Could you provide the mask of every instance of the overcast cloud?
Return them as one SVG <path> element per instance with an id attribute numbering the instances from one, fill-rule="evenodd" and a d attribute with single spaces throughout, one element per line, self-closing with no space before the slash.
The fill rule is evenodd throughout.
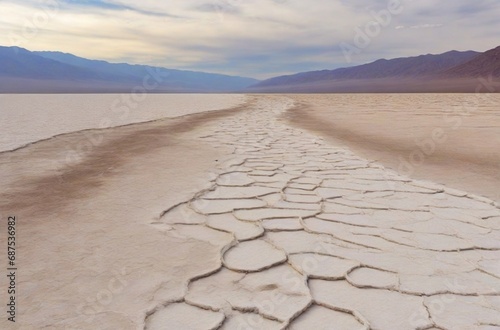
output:
<path id="1" fill-rule="evenodd" d="M 33 50 L 55 50 L 72 53 L 84 57 L 111 61 L 159 65 L 164 67 L 197 70 L 264 78 L 282 74 L 313 70 L 330 69 L 364 63 L 378 59 L 444 52 L 452 49 L 485 51 L 500 45 L 500 4 L 498 0 L 399 0 L 370 0 L 201 0 L 138 1 L 133 0 L 5 0 L 0 2 L 0 44 L 6 46 L 18 46 Z M 375 25 L 374 13 L 382 13 L 380 23 Z"/>

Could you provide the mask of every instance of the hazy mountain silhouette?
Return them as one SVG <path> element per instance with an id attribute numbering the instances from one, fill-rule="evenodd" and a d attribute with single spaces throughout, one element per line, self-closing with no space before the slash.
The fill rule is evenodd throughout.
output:
<path id="1" fill-rule="evenodd" d="M 450 76 L 461 77 L 487 77 L 491 75 L 494 77 L 500 77 L 500 46 L 496 48 L 488 51 L 484 53 L 480 54 L 469 61 L 448 70 L 443 73 Z"/>
<path id="2" fill-rule="evenodd" d="M 22 48 L 16 47 L 0 47 L 0 77 L 32 78 L 35 79 L 56 79 L 83 80 L 100 79 L 97 73 L 49 59 L 44 58 Z"/>
<path id="3" fill-rule="evenodd" d="M 91 60 L 60 52 L 31 52 L 25 49 L 17 47 L 0 47 L 0 92 L 83 92 L 116 91 L 130 92 L 134 87 L 142 86 L 147 76 L 159 77 L 160 84 L 152 91 L 161 92 L 212 92 L 235 91 L 241 90 L 258 82 L 256 79 L 234 76 L 182 70 L 176 70 L 142 65 L 118 64 L 95 60 Z"/>
<path id="4" fill-rule="evenodd" d="M 123 63 L 110 63 L 105 61 L 85 59 L 74 55 L 58 52 L 33 52 L 17 47 L 0 47 L 0 92 L 8 93 L 27 92 L 131 92 L 134 88 L 143 86 L 145 79 L 160 78 L 159 83 L 151 92 L 229 92 L 234 91 L 267 92 L 449 92 L 472 92 L 477 90 L 479 82 L 478 77 L 500 77 L 500 47 L 481 53 L 470 51 L 452 51 L 437 55 L 424 55 L 386 60 L 382 59 L 367 64 L 346 68 L 307 72 L 271 78 L 260 82 L 256 79 L 192 71 L 169 69 L 143 65 L 134 65 Z"/>
<path id="5" fill-rule="evenodd" d="M 253 87 L 261 87 L 289 85 L 329 81 L 330 80 L 353 79 L 371 79 L 394 78 L 405 78 L 428 77 L 436 74 L 436 72 L 441 72 L 466 62 L 477 56 L 479 52 L 469 51 L 465 52 L 452 51 L 438 55 L 424 55 L 413 57 L 390 59 L 392 60 L 381 59 L 371 63 L 347 68 L 342 68 L 334 70 L 328 70 L 305 72 L 292 75 L 281 76 L 262 81 Z"/>
<path id="6" fill-rule="evenodd" d="M 211 90 L 222 90 L 231 91 L 240 90 L 258 82 L 257 79 L 241 77 L 192 71 L 161 68 L 143 65 L 134 65 L 123 63 L 111 63 L 99 60 L 91 60 L 83 58 L 70 54 L 58 52 L 33 52 L 43 57 L 82 68 L 103 73 L 117 75 L 126 80 L 131 79 L 140 83 L 149 72 L 160 69 L 162 73 L 162 77 L 164 84 L 188 89 Z"/>

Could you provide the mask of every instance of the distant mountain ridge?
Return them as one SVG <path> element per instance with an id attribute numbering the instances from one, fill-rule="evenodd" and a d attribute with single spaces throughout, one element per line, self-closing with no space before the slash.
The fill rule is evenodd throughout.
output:
<path id="1" fill-rule="evenodd" d="M 119 91 L 130 92 L 132 88 L 142 85 L 145 78 L 152 73 L 161 74 L 161 82 L 154 90 L 160 92 L 231 92 L 241 90 L 258 82 L 258 80 L 251 78 L 182 70 L 169 69 L 143 65 L 134 65 L 123 63 L 110 63 L 105 61 L 85 59 L 74 55 L 58 52 L 33 52 L 17 47 L 0 47 L 0 92 L 80 92 Z"/>
<path id="2" fill-rule="evenodd" d="M 467 62 L 450 69 L 443 73 L 450 76 L 463 77 L 486 77 L 491 75 L 493 77 L 500 77 L 500 46 L 478 55 L 471 60 Z"/>
<path id="3" fill-rule="evenodd" d="M 434 55 L 429 54 L 412 57 L 391 59 L 390 60 L 382 59 L 366 64 L 352 67 L 328 70 L 306 72 L 270 78 L 246 89 L 251 92 L 274 93 L 409 93 L 462 92 L 467 93 L 479 91 L 500 92 L 500 51 L 500 47 L 482 53 L 473 51 L 450 51 L 442 54 Z M 488 86 L 482 86 L 486 81 L 488 82 Z M 485 79 L 477 79 L 481 77 Z"/>
<path id="4" fill-rule="evenodd" d="M 131 92 L 134 88 L 141 87 L 149 76 L 160 77 L 152 92 L 261 92 L 268 93 L 339 92 L 343 93 L 438 92 L 473 92 L 480 89 L 478 77 L 488 78 L 492 77 L 495 88 L 489 86 L 487 90 L 500 91 L 500 46 L 483 53 L 472 51 L 451 51 L 436 55 L 430 54 L 404 58 L 382 59 L 366 64 L 345 68 L 306 72 L 276 77 L 261 81 L 250 78 L 183 70 L 169 69 L 145 65 L 133 65 L 125 63 L 111 63 L 99 60 L 92 60 L 65 53 L 48 51 L 34 52 L 18 47 L 0 47 L 0 93 L 67 93 Z"/>
<path id="5" fill-rule="evenodd" d="M 42 79 L 71 78 L 84 80 L 93 79 L 99 79 L 99 76 L 94 72 L 90 72 L 87 70 L 55 61 L 51 59 L 47 59 L 39 56 L 22 48 L 16 47 L 0 47 L 0 77 L 34 78 L 35 77 Z"/>
<path id="6" fill-rule="evenodd" d="M 479 55 L 480 53 L 473 51 L 460 52 L 456 51 L 451 51 L 443 54 L 435 55 L 430 54 L 413 57 L 390 59 L 381 59 L 367 64 L 346 68 L 299 73 L 297 74 L 277 77 L 262 81 L 252 87 L 262 87 L 280 85 L 288 85 L 332 80 L 349 79 L 370 79 L 393 78 L 404 78 L 427 77 L 432 76 L 439 72 L 445 71 L 470 60 Z"/>
<path id="7" fill-rule="evenodd" d="M 46 58 L 69 64 L 74 66 L 108 74 L 116 75 L 126 79 L 130 79 L 141 82 L 150 70 L 161 69 L 165 82 L 179 87 L 199 89 L 201 90 L 214 88 L 218 90 L 234 91 L 242 89 L 258 82 L 256 79 L 243 77 L 183 70 L 169 69 L 143 65 L 133 65 L 125 63 L 111 63 L 100 60 L 91 60 L 83 58 L 70 54 L 58 52 L 34 52 L 34 53 Z"/>

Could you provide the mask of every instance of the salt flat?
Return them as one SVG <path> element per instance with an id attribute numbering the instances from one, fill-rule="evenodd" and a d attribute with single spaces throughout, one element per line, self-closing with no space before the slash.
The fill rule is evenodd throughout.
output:
<path id="1" fill-rule="evenodd" d="M 109 142 L 89 152 L 83 160 L 69 169 L 51 168 L 33 171 L 31 166 L 8 167 L 2 157 L 3 172 L 15 177 L 2 197 L 2 209 L 20 211 L 24 267 L 21 322 L 25 329 L 51 328 L 56 329 L 366 329 L 495 329 L 500 327 L 500 208 L 494 200 L 432 182 L 415 180 L 357 155 L 312 132 L 289 125 L 285 113 L 298 104 L 288 96 L 251 96 L 246 104 L 238 109 L 188 118 L 175 122 L 158 122 L 108 130 Z M 28 159 L 57 157 L 57 140 L 19 150 L 10 155 L 9 162 L 21 164 Z M 116 278 L 126 283 L 114 292 L 108 283 Z M 101 171 L 86 172 L 112 156 Z M 54 189 L 47 193 L 39 187 Z"/>
<path id="2" fill-rule="evenodd" d="M 82 130 L 115 127 L 129 124 L 174 117 L 237 106 L 245 101 L 244 95 L 232 94 L 167 94 L 125 93 L 123 94 L 0 94 L 0 151 L 9 150 L 31 143 L 57 135 Z"/>
<path id="3" fill-rule="evenodd" d="M 357 154 L 371 160 L 375 160 L 383 165 L 415 178 L 434 181 L 489 197 L 495 200 L 500 200 L 500 138 L 500 95 L 494 93 L 476 94 L 417 94 L 316 94 L 290 95 L 297 103 L 297 107 L 292 111 L 288 112 L 287 117 L 297 126 L 313 130 L 321 134 L 334 144 L 348 147 Z"/>

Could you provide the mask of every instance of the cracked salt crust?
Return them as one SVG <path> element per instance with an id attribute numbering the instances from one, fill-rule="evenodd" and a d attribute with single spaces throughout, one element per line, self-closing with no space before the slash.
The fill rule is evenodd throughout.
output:
<path id="1" fill-rule="evenodd" d="M 165 213 L 159 222 L 174 226 L 167 234 L 189 236 L 210 242 L 226 239 L 228 243 L 221 251 L 219 267 L 189 281 L 183 300 L 162 303 L 146 315 L 146 329 L 183 329 L 175 326 L 186 322 L 188 329 L 321 329 L 439 329 L 500 329 L 500 272 L 498 266 L 500 258 L 500 208 L 493 201 L 429 182 L 414 181 L 354 155 L 347 149 L 334 147 L 312 134 L 290 127 L 276 119 L 294 104 L 285 96 L 256 97 L 256 102 L 246 111 L 219 121 L 203 141 L 232 148 L 233 156 L 220 164 L 212 187 Z"/>

